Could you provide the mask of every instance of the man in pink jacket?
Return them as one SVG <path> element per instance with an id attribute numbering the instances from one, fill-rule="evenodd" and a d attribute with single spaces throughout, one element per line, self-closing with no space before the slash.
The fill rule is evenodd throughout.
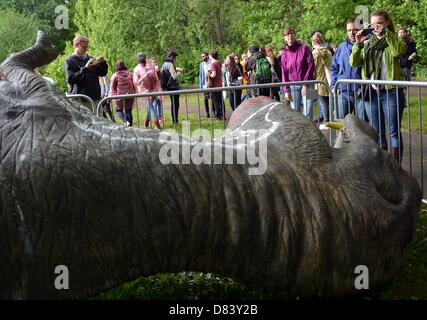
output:
<path id="1" fill-rule="evenodd" d="M 312 53 L 309 47 L 304 43 L 297 40 L 295 30 L 291 27 L 286 27 L 284 30 L 284 36 L 287 46 L 281 58 L 282 68 L 282 78 L 284 82 L 293 82 L 314 80 L 315 65 Z M 301 99 L 304 106 L 304 115 L 312 119 L 313 115 L 313 100 L 307 98 L 308 85 L 293 85 L 289 87 L 284 87 L 285 97 L 286 100 L 290 101 L 291 107 L 301 113 Z"/>

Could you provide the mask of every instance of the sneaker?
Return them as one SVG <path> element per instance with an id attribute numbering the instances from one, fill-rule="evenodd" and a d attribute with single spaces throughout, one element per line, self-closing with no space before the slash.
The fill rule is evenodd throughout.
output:
<path id="1" fill-rule="evenodd" d="M 158 119 L 159 123 L 163 123 L 164 121 L 162 116 L 159 116 Z"/>
<path id="2" fill-rule="evenodd" d="M 145 121 L 145 128 L 148 128 L 150 123 L 150 121 L 151 120 L 147 119 Z"/>
<path id="3" fill-rule="evenodd" d="M 127 120 L 124 124 L 124 126 L 128 127 L 129 125 L 130 127 L 130 122 L 128 121 Z"/>
<path id="4" fill-rule="evenodd" d="M 155 124 L 155 129 L 161 130 L 160 124 Z"/>

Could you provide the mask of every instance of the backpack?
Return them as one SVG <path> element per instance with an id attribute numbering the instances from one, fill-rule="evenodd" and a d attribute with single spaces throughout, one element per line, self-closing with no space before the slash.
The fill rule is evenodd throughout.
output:
<path id="1" fill-rule="evenodd" d="M 161 76 L 160 81 L 162 90 L 166 90 L 168 89 L 168 85 L 170 81 L 171 76 L 170 73 L 163 69 L 161 72 Z"/>
<path id="2" fill-rule="evenodd" d="M 256 58 L 256 62 L 255 73 L 254 72 L 256 83 L 271 83 L 272 81 L 272 77 L 271 66 L 268 60 L 265 56 L 261 56 Z"/>
<path id="3" fill-rule="evenodd" d="M 144 87 L 150 92 L 154 92 L 156 88 L 157 79 L 156 74 L 155 72 L 150 72 L 146 74 L 142 81 Z"/>
<path id="4" fill-rule="evenodd" d="M 163 64 L 162 68 L 161 77 L 160 81 L 162 89 L 165 91 L 170 90 L 177 90 L 179 89 L 179 85 L 177 80 L 173 79 L 171 73 L 164 67 L 165 65 Z"/>
<path id="5" fill-rule="evenodd" d="M 151 92 L 155 91 L 157 84 L 157 77 L 156 72 L 154 66 L 150 65 L 147 64 L 143 71 L 139 71 L 138 73 L 139 75 L 138 86 L 142 85 L 147 91 Z"/>

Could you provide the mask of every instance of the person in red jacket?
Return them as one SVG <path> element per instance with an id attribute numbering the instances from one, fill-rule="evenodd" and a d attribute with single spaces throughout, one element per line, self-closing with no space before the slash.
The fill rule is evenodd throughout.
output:
<path id="1" fill-rule="evenodd" d="M 135 92 L 135 86 L 134 88 L 132 73 L 128 71 L 128 70 L 123 60 L 118 60 L 115 66 L 117 71 L 112 75 L 109 96 L 132 94 L 136 93 Z M 125 126 L 132 126 L 133 120 L 132 112 L 132 108 L 134 104 L 134 99 L 122 99 L 120 100 L 115 100 L 115 105 L 116 111 L 119 117 L 123 122 Z"/>

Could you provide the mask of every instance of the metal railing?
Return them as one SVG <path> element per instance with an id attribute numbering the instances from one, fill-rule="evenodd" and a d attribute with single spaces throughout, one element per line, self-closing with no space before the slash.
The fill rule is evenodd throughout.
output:
<path id="1" fill-rule="evenodd" d="M 85 100 L 90 104 L 92 113 L 96 114 L 100 114 L 98 113 L 96 113 L 96 105 L 94 101 L 89 96 L 81 94 L 66 94 L 66 98 L 68 99 L 75 100 L 75 99 L 81 101 L 81 99 Z"/>
<path id="2" fill-rule="evenodd" d="M 337 117 L 341 118 L 352 111 L 360 118 L 370 123 L 379 135 L 379 146 L 393 154 L 398 159 L 402 166 L 411 175 L 417 178 L 424 193 L 424 161 L 423 112 L 422 108 L 423 102 L 422 88 L 427 88 L 427 82 L 406 81 L 354 80 L 338 80 L 334 88 L 334 112 Z"/>
<path id="3" fill-rule="evenodd" d="M 179 95 L 184 97 L 184 108 L 180 108 L 178 118 L 182 119 L 196 121 L 199 129 L 210 127 L 213 137 L 215 128 L 218 128 L 218 122 L 212 118 L 208 119 L 202 115 L 202 102 L 209 95 L 208 103 L 209 111 L 212 111 L 212 93 L 221 92 L 221 109 L 224 116 L 220 123 L 223 130 L 227 127 L 226 112 L 230 107 L 226 107 L 227 101 L 222 93 L 242 92 L 243 99 L 256 95 L 259 90 L 268 89 L 269 95 L 276 98 L 280 101 L 284 101 L 284 93 L 280 88 L 285 87 L 296 88 L 303 85 L 309 88 L 307 95 L 307 100 L 318 100 L 318 94 L 314 87 L 316 85 L 325 85 L 329 94 L 329 121 L 342 118 L 349 113 L 354 113 L 368 122 L 379 132 L 379 145 L 385 149 L 386 145 L 392 153 L 391 143 L 392 137 L 394 142 L 398 141 L 397 147 L 401 164 L 412 176 L 416 177 L 424 191 L 424 161 L 422 105 L 422 89 L 427 87 L 427 82 L 344 80 L 339 80 L 332 89 L 326 83 L 319 81 L 286 82 L 254 85 L 224 87 L 201 89 L 187 89 L 126 95 L 109 96 L 101 100 L 93 110 L 95 114 L 101 115 L 102 109 L 106 102 L 120 101 L 124 102 L 129 99 L 134 99 L 138 105 L 136 109 L 136 127 L 142 127 L 147 125 L 140 126 L 140 109 L 147 110 L 146 119 L 150 118 L 148 127 L 153 128 L 153 123 L 147 107 L 149 100 L 158 97 L 162 97 L 162 107 L 169 107 L 173 110 L 174 102 L 173 98 L 168 104 L 166 97 Z M 334 130 L 329 130 L 327 139 L 331 146 L 335 144 L 336 134 Z M 384 98 L 372 90 L 372 85 L 378 85 L 380 89 L 386 86 L 388 90 L 382 90 Z M 313 115 L 322 116 L 319 103 L 313 107 Z M 177 130 L 177 122 L 167 125 L 170 120 L 166 119 L 162 127 L 173 127 Z M 407 118 L 407 124 L 402 131 L 400 123 Z M 397 101 L 395 110 L 389 107 L 392 101 Z M 68 98 L 86 98 L 79 95 L 73 95 Z M 399 124 L 390 130 L 390 122 Z M 381 108 L 375 108 L 376 105 L 386 105 Z M 124 119 L 126 122 L 126 112 L 123 112 Z M 407 113 L 402 113 L 404 108 Z M 371 110 L 370 114 L 365 110 Z M 388 134 L 388 144 L 386 138 Z M 144 101 L 136 101 L 140 99 Z"/>
<path id="4" fill-rule="evenodd" d="M 147 108 L 149 98 L 175 96 L 177 95 L 184 96 L 185 102 L 185 108 L 184 117 L 188 122 L 190 114 L 195 115 L 197 119 L 199 129 L 202 128 L 202 119 L 207 117 L 202 116 L 201 100 L 205 99 L 205 95 L 211 95 L 214 93 L 221 93 L 221 109 L 223 116 L 222 120 L 223 126 L 221 127 L 225 130 L 227 123 L 225 115 L 227 111 L 226 105 L 227 103 L 223 93 L 227 94 L 236 92 L 238 93 L 242 92 L 244 97 L 243 100 L 249 97 L 258 95 L 258 91 L 263 90 L 268 92 L 271 97 L 275 97 L 282 101 L 285 99 L 283 97 L 284 93 L 280 90 L 283 87 L 309 86 L 309 90 L 307 100 L 315 100 L 317 97 L 317 92 L 314 88 L 315 85 L 324 85 L 328 89 L 330 105 L 333 103 L 332 95 L 332 91 L 325 82 L 313 80 L 312 81 L 290 82 L 275 83 L 252 85 L 219 87 L 215 88 L 197 89 L 182 89 L 174 91 L 169 91 L 153 92 L 137 94 L 121 95 L 111 96 L 103 98 L 98 104 L 97 109 L 97 114 L 100 114 L 102 106 L 109 101 L 135 99 L 145 99 L 143 106 Z M 140 108 L 136 108 L 137 123 L 137 127 L 141 127 L 139 121 L 140 120 L 139 113 Z M 210 116 L 210 125 L 212 132 L 217 125 L 214 125 L 214 118 Z M 170 104 L 165 103 L 163 106 L 170 106 L 172 111 L 174 102 L 172 98 Z M 209 99 L 209 109 L 213 112 L 213 102 Z M 236 94 L 234 94 L 234 105 L 237 105 Z M 148 127 L 153 127 L 151 120 Z M 173 127 L 176 128 L 177 124 L 173 122 Z M 190 105 L 188 97 L 191 98 Z M 203 94 L 203 99 L 199 97 Z M 137 102 L 138 106 L 142 104 Z M 331 131 L 331 140 L 333 134 Z M 229 104 L 231 108 L 231 102 Z"/>

